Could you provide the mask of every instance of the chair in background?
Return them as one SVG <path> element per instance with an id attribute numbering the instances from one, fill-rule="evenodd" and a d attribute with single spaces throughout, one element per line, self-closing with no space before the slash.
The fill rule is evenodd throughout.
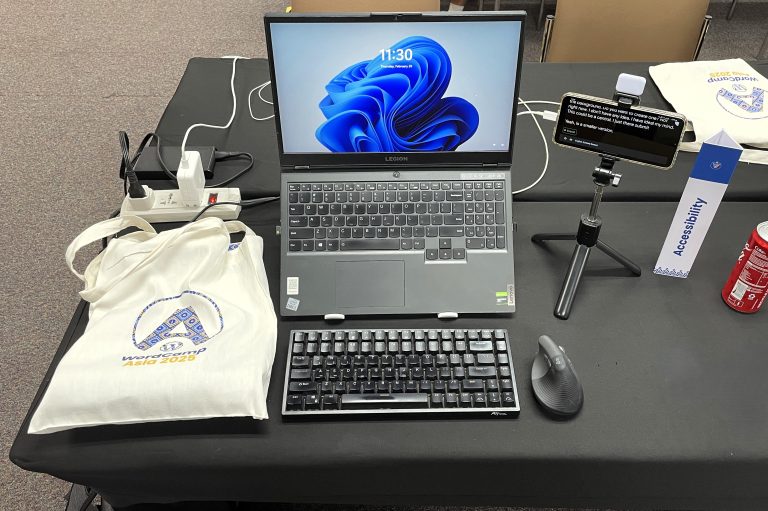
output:
<path id="1" fill-rule="evenodd" d="M 536 21 L 536 26 L 537 30 L 540 28 L 543 17 L 544 9 L 544 0 L 540 0 L 539 9 L 538 15 Z M 494 0 L 494 10 L 499 11 L 500 9 L 501 0 Z M 484 10 L 484 0 L 478 0 L 478 10 Z"/>
<path id="2" fill-rule="evenodd" d="M 605 0 L 558 0 L 555 16 L 547 16 L 542 45 L 541 62 L 662 62 L 695 60 L 698 56 L 711 19 L 707 14 L 709 0 L 645 0 L 627 1 Z"/>

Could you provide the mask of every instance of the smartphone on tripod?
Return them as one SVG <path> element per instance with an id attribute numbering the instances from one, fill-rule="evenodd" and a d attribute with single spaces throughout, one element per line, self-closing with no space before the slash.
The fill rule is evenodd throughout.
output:
<path id="1" fill-rule="evenodd" d="M 628 105 L 602 98 L 574 93 L 566 93 L 562 98 L 558 119 L 553 136 L 553 141 L 560 146 L 597 153 L 618 159 L 661 168 L 670 168 L 674 163 L 686 124 L 686 118 L 680 114 L 644 107 Z"/>

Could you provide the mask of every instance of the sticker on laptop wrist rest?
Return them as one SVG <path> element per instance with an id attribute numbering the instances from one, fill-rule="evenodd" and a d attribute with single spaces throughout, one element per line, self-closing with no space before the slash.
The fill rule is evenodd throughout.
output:
<path id="1" fill-rule="evenodd" d="M 299 307 L 300 302 L 301 301 L 295 298 L 288 298 L 286 305 L 286 309 L 293 311 L 297 311 Z"/>

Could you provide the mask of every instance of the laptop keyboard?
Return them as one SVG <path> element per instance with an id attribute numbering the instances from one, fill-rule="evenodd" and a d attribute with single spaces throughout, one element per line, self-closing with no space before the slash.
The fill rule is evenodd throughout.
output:
<path id="1" fill-rule="evenodd" d="M 328 252 L 368 250 L 381 251 L 415 250 L 424 252 L 426 261 L 451 260 L 465 260 L 467 250 L 493 250 L 507 248 L 506 207 L 504 180 L 487 180 L 480 181 L 341 182 L 307 183 L 288 183 L 288 226 L 289 252 Z"/>
<path id="2" fill-rule="evenodd" d="M 357 329 L 352 330 L 295 330 L 291 332 L 283 407 L 283 416 L 314 416 L 321 415 L 430 413 L 514 417 L 520 413 L 507 329 L 393 329 L 385 330 Z"/>

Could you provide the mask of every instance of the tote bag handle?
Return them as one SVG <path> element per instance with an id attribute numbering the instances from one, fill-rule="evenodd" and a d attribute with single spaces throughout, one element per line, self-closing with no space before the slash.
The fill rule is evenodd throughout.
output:
<path id="1" fill-rule="evenodd" d="M 139 217 L 133 216 L 120 216 L 94 224 L 87 228 L 74 239 L 67 248 L 65 255 L 66 262 L 68 267 L 73 274 L 82 281 L 85 282 L 85 277 L 74 269 L 73 263 L 76 255 L 79 250 L 88 245 L 103 238 L 113 235 L 129 227 L 135 227 L 143 231 L 155 234 L 155 229 L 145 220 Z"/>

